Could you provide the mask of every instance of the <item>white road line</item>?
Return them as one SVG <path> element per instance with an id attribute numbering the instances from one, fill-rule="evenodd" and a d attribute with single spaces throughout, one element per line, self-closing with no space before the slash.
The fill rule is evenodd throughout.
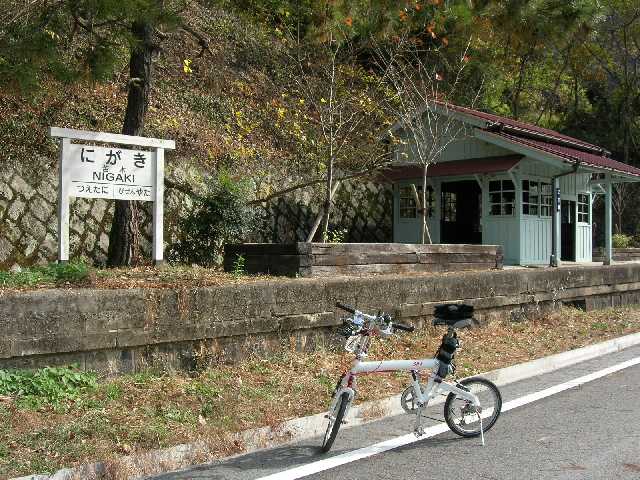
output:
<path id="1" fill-rule="evenodd" d="M 450 430 L 446 424 L 439 424 L 426 429 L 424 436 L 417 438 L 413 433 L 394 438 L 366 447 L 287 470 L 263 477 L 256 480 L 293 480 L 301 478 L 375 455 L 387 451 L 432 437 Z M 640 356 L 632 359 L 592 373 L 515 399 L 504 403 L 502 407 L 502 413 L 510 410 L 579 386 L 635 365 L 640 364 Z"/>

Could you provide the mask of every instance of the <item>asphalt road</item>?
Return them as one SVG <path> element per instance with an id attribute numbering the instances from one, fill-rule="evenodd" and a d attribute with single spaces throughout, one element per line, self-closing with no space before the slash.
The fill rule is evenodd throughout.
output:
<path id="1" fill-rule="evenodd" d="M 503 413 L 495 426 L 486 436 L 486 446 L 482 447 L 478 439 L 462 439 L 449 431 L 433 437 L 304 477 L 310 480 L 361 479 L 510 479 L 640 479 L 640 364 L 593 381 Z M 152 477 L 167 480 L 189 479 L 230 480 L 252 480 L 279 473 L 282 479 L 293 478 L 287 473 L 293 468 L 346 453 L 411 432 L 411 417 L 399 416 L 359 427 L 342 429 L 333 450 L 327 456 L 319 453 L 317 439 L 237 457 L 216 463 Z M 508 401 L 636 357 L 640 357 L 640 346 L 586 362 L 545 375 L 502 387 L 503 401 Z M 441 417 L 442 405 L 434 407 L 433 414 Z"/>

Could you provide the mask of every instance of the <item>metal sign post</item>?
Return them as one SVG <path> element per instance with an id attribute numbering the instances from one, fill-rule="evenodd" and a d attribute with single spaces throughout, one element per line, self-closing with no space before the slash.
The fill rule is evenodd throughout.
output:
<path id="1" fill-rule="evenodd" d="M 63 263 L 69 261 L 69 198 L 73 197 L 147 201 L 153 202 L 153 238 L 152 257 L 155 265 L 163 262 L 163 210 L 164 180 L 164 149 L 175 149 L 175 141 L 133 136 L 50 127 L 50 137 L 60 138 L 60 152 L 58 206 L 58 262 Z M 94 144 L 122 145 L 144 147 L 136 150 L 108 146 L 99 146 Z M 89 144 L 71 143 L 72 140 L 89 142 Z"/>

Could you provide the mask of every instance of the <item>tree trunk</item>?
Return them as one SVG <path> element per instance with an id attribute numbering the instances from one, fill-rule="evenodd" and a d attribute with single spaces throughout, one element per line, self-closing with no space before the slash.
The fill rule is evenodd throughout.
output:
<path id="1" fill-rule="evenodd" d="M 132 24 L 131 31 L 136 43 L 131 52 L 130 63 L 130 76 L 128 90 L 127 106 L 122 130 L 122 134 L 139 136 L 143 135 L 145 116 L 147 111 L 152 72 L 153 36 L 153 27 L 148 22 L 137 21 Z M 114 216 L 110 233 L 107 265 L 111 267 L 135 265 L 139 259 L 139 207 L 138 202 L 132 201 L 116 200 Z"/>
<path id="2" fill-rule="evenodd" d="M 514 119 L 517 120 L 519 119 L 519 100 L 523 87 L 525 73 L 526 69 L 526 65 L 530 54 L 530 52 L 522 56 L 519 68 L 518 79 L 516 87 L 512 97 L 512 111 Z"/>
<path id="3" fill-rule="evenodd" d="M 423 168 L 422 197 L 422 233 L 421 244 L 432 244 L 432 241 L 427 221 L 428 214 L 427 191 L 427 176 L 428 164 L 424 164 Z"/>
<path id="4" fill-rule="evenodd" d="M 326 196 L 325 199 L 325 215 L 323 220 L 322 237 L 322 242 L 327 242 L 328 240 L 329 221 L 330 217 L 332 203 L 333 171 L 333 153 L 331 156 L 328 167 L 327 174 Z"/>

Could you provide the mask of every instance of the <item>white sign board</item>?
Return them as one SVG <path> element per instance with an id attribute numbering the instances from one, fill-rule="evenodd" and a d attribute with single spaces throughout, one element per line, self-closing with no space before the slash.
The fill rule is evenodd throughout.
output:
<path id="1" fill-rule="evenodd" d="M 51 127 L 50 136 L 60 139 L 60 146 L 58 240 L 58 262 L 65 262 L 69 260 L 69 198 L 74 197 L 148 201 L 153 202 L 153 261 L 157 264 L 163 262 L 163 218 L 164 172 L 164 149 L 175 149 L 174 141 L 143 137 L 75 130 Z M 138 150 L 120 148 L 119 145 L 143 147 Z M 72 143 L 72 140 L 81 141 L 89 143 Z M 99 142 L 111 146 L 99 146 Z"/>
<path id="2" fill-rule="evenodd" d="M 63 159 L 62 166 L 63 183 L 67 188 L 68 196 L 88 198 L 98 198 L 147 201 L 154 201 L 156 162 L 155 152 L 140 150 L 129 150 L 117 148 L 109 148 L 77 144 L 71 144 Z"/>

